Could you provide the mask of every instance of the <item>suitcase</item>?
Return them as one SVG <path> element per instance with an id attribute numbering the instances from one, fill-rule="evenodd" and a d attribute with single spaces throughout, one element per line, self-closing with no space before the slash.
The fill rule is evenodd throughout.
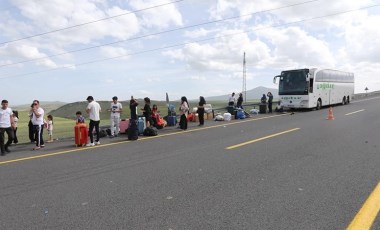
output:
<path id="1" fill-rule="evenodd" d="M 261 114 L 265 114 L 266 113 L 267 105 L 265 104 L 260 104 L 259 107 L 259 113 Z"/>
<path id="2" fill-rule="evenodd" d="M 213 113 L 208 113 L 204 115 L 207 115 L 207 118 L 205 119 L 209 120 L 213 120 L 214 118 Z"/>
<path id="3" fill-rule="evenodd" d="M 128 135 L 128 139 L 131 140 L 137 140 L 138 138 L 139 133 L 138 132 L 137 121 L 133 119 L 130 119 L 129 121 L 129 125 L 127 131 Z"/>
<path id="4" fill-rule="evenodd" d="M 129 120 L 123 120 L 125 119 L 121 120 L 120 125 L 119 123 L 120 132 L 118 133 L 123 134 L 127 133 L 127 131 L 129 124 Z"/>
<path id="5" fill-rule="evenodd" d="M 176 116 L 168 116 L 167 118 L 167 122 L 168 126 L 174 126 L 178 123 L 177 122 Z"/>
<path id="6" fill-rule="evenodd" d="M 78 148 L 78 146 L 83 146 L 87 144 L 88 140 L 88 129 L 86 125 L 87 124 L 80 123 L 78 124 L 76 124 L 74 128 L 75 136 L 75 144 Z"/>
<path id="7" fill-rule="evenodd" d="M 139 117 L 137 124 L 138 130 L 138 134 L 141 135 L 142 135 L 146 127 L 145 117 Z"/>

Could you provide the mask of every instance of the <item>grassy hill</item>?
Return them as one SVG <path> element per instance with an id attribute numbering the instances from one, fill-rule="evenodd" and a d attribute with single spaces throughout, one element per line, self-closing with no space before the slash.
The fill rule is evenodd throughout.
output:
<path id="1" fill-rule="evenodd" d="M 81 111 L 84 116 L 87 118 L 89 117 L 85 111 L 88 104 L 87 102 L 75 102 L 73 103 L 66 104 L 54 110 L 50 111 L 49 115 L 50 113 L 54 117 L 59 117 L 69 119 L 75 119 L 75 115 L 77 111 Z M 110 106 L 111 101 L 97 101 L 100 105 L 102 109 L 100 116 L 101 120 L 109 119 L 110 113 L 106 111 Z M 165 101 L 151 101 L 151 105 L 156 104 L 161 112 L 163 116 L 167 115 L 167 106 Z M 130 118 L 129 101 L 120 101 L 123 107 L 123 111 L 120 118 Z M 142 113 L 140 109 L 144 107 L 144 103 L 142 99 L 139 99 L 138 113 L 140 114 Z M 169 102 L 175 105 L 178 110 L 178 102 Z"/>
<path id="2" fill-rule="evenodd" d="M 49 112 L 58 108 L 68 103 L 64 102 L 58 101 L 48 101 L 50 102 L 44 101 L 40 101 L 41 108 L 42 107 L 45 111 L 46 113 L 50 113 Z M 23 111 L 29 111 L 30 109 L 31 104 L 32 103 L 28 104 L 14 106 L 10 107 L 14 110 Z"/>

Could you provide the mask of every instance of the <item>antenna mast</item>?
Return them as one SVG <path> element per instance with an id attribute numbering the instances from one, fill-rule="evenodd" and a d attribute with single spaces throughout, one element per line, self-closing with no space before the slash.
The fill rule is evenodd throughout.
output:
<path id="1" fill-rule="evenodd" d="M 246 93 L 246 58 L 245 58 L 246 56 L 244 51 L 243 64 L 243 84 L 242 93 L 244 94 L 244 98 L 243 101 L 247 102 Z"/>

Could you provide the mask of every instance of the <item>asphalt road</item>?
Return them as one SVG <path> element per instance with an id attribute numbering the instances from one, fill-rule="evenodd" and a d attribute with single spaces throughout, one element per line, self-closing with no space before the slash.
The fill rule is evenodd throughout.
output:
<path id="1" fill-rule="evenodd" d="M 380 117 L 379 97 L 370 100 L 358 101 L 349 105 L 334 107 L 335 121 L 326 121 L 327 109 L 283 115 L 261 115 L 248 119 L 230 122 L 208 122 L 206 127 L 200 128 L 194 126 L 186 132 L 173 129 L 161 132 L 159 136 L 132 142 L 112 139 L 105 141 L 98 147 L 74 149 L 68 141 L 52 144 L 40 152 L 27 151 L 31 146 L 14 147 L 12 153 L 0 159 L 0 229 L 217 229 L 344 229 L 349 225 L 380 180 Z M 379 215 L 373 225 L 373 229 L 380 229 Z"/>

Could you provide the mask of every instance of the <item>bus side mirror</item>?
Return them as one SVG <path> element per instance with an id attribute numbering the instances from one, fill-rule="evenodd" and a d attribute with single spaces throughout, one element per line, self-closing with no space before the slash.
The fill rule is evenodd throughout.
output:
<path id="1" fill-rule="evenodd" d="M 280 77 L 280 75 L 276 76 L 273 78 L 273 83 L 276 84 L 276 79 Z"/>
<path id="2" fill-rule="evenodd" d="M 309 81 L 310 79 L 310 74 L 309 72 L 306 76 L 306 81 Z"/>

